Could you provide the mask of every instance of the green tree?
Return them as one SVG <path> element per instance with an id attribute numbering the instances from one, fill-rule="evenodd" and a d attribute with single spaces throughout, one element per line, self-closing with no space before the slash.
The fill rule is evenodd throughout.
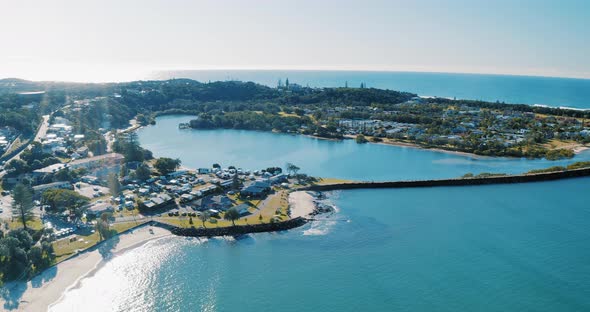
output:
<path id="1" fill-rule="evenodd" d="M 144 163 L 141 163 L 135 171 L 136 178 L 141 181 L 144 181 L 149 179 L 151 175 L 151 171 L 148 165 Z"/>
<path id="2" fill-rule="evenodd" d="M 31 169 L 30 168 L 26 162 L 20 159 L 12 159 L 5 167 L 6 171 L 17 175 L 23 173 L 27 172 Z"/>
<path id="3" fill-rule="evenodd" d="M 115 173 L 110 173 L 108 177 L 108 185 L 110 192 L 112 196 L 119 196 L 122 190 L 122 187 L 117 174 Z"/>
<path id="4" fill-rule="evenodd" d="M 44 192 L 41 196 L 41 202 L 45 205 L 49 205 L 48 211 L 57 213 L 62 212 L 68 209 L 73 213 L 81 216 L 84 212 L 85 206 L 89 203 L 89 198 L 83 196 L 72 190 L 62 189 L 49 189 Z"/>
<path id="5" fill-rule="evenodd" d="M 286 165 L 287 171 L 288 172 L 293 175 L 296 175 L 297 173 L 300 169 L 299 167 L 291 163 L 287 163 Z"/>
<path id="6" fill-rule="evenodd" d="M 204 228 L 206 228 L 205 222 L 209 219 L 210 215 L 208 211 L 203 211 L 198 217 L 201 221 Z"/>
<path id="7" fill-rule="evenodd" d="M 356 143 L 360 144 L 367 143 L 368 141 L 364 135 L 362 134 L 358 134 L 355 139 Z"/>
<path id="8" fill-rule="evenodd" d="M 107 212 L 103 212 L 100 217 L 97 221 L 96 225 L 96 229 L 99 234 L 100 240 L 107 239 L 111 237 L 111 233 L 110 229 L 109 220 L 111 218 L 111 214 Z"/>
<path id="9" fill-rule="evenodd" d="M 238 220 L 240 217 L 240 215 L 238 211 L 234 208 L 231 208 L 227 210 L 224 215 L 224 219 L 232 222 L 233 226 L 235 226 L 235 220 Z"/>
<path id="10" fill-rule="evenodd" d="M 158 158 L 154 166 L 162 175 L 166 175 L 174 171 L 179 168 L 181 163 L 180 159 L 175 159 L 164 157 L 160 157 L 162 158 Z"/>
<path id="11" fill-rule="evenodd" d="M 32 213 L 33 206 L 32 195 L 28 188 L 24 185 L 19 183 L 15 187 L 13 193 L 12 211 L 14 216 L 19 219 L 22 223 L 24 228 L 27 229 L 27 222 L 33 219 L 33 211 Z"/>

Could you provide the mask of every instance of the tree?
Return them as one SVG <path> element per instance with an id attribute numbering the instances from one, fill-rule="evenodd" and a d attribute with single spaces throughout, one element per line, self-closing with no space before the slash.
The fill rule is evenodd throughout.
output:
<path id="1" fill-rule="evenodd" d="M 5 167 L 6 171 L 11 172 L 18 175 L 19 174 L 27 172 L 31 169 L 30 168 L 26 162 L 20 159 L 12 159 Z"/>
<path id="2" fill-rule="evenodd" d="M 355 139 L 356 143 L 360 144 L 367 143 L 368 141 L 364 135 L 360 134 L 358 134 Z"/>
<path id="3" fill-rule="evenodd" d="M 210 215 L 208 211 L 203 211 L 198 217 L 201 221 L 203 225 L 204 228 L 206 228 L 205 222 L 209 219 Z"/>
<path id="4" fill-rule="evenodd" d="M 148 165 L 144 163 L 143 163 L 139 165 L 135 171 L 136 178 L 141 181 L 144 181 L 149 179 L 151 175 L 151 171 Z"/>
<path id="5" fill-rule="evenodd" d="M 287 169 L 288 172 L 293 175 L 296 175 L 297 173 L 300 169 L 299 167 L 291 163 L 287 163 L 286 165 Z"/>
<path id="6" fill-rule="evenodd" d="M 224 219 L 232 222 L 233 226 L 235 226 L 235 220 L 238 220 L 240 217 L 240 215 L 238 211 L 234 208 L 230 208 L 230 209 L 226 211 L 224 215 Z"/>
<path id="7" fill-rule="evenodd" d="M 84 208 L 89 201 L 89 198 L 83 196 L 72 190 L 62 189 L 47 189 L 41 196 L 41 202 L 45 205 L 49 205 L 48 212 L 55 212 L 57 213 L 62 212 L 68 209 L 75 215 L 80 216 L 84 213 Z"/>
<path id="8" fill-rule="evenodd" d="M 120 181 L 119 183 L 119 178 L 117 174 L 115 173 L 110 173 L 108 177 L 108 186 L 112 196 L 119 196 L 122 190 L 122 187 Z"/>
<path id="9" fill-rule="evenodd" d="M 96 229 L 98 232 L 101 240 L 110 238 L 111 235 L 109 223 L 109 219 L 111 216 L 111 214 L 107 212 L 103 212 L 101 215 L 99 220 L 97 220 L 96 227 Z"/>
<path id="10" fill-rule="evenodd" d="M 160 157 L 162 158 L 158 158 L 154 166 L 162 175 L 166 175 L 174 171 L 179 168 L 181 163 L 180 159 L 173 159 L 165 157 Z"/>
<path id="11" fill-rule="evenodd" d="M 237 189 L 239 189 L 240 185 L 240 181 L 237 174 L 234 174 L 232 182 L 232 188 Z"/>
<path id="12" fill-rule="evenodd" d="M 221 169 L 221 167 L 218 163 L 214 163 L 212 166 L 212 168 L 217 169 Z"/>
<path id="13" fill-rule="evenodd" d="M 17 217 L 22 223 L 25 230 L 27 227 L 26 222 L 33 219 L 33 211 L 32 213 L 33 206 L 32 195 L 28 188 L 24 185 L 19 183 L 15 187 L 13 193 L 13 201 L 12 205 L 13 215 Z"/>

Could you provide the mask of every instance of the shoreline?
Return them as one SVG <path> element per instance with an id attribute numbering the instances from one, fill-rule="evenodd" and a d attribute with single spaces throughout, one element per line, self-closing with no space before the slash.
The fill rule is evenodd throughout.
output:
<path id="1" fill-rule="evenodd" d="M 288 200 L 290 208 L 291 214 L 290 212 L 291 218 L 295 218 L 300 217 L 307 218 L 314 212 L 316 208 L 315 199 L 308 191 L 296 191 L 289 194 Z"/>
<path id="2" fill-rule="evenodd" d="M 481 155 L 469 152 L 450 150 L 439 147 L 425 147 L 415 143 L 397 141 L 385 139 L 388 141 L 374 142 L 370 140 L 365 143 L 377 144 L 401 147 L 406 147 L 429 151 L 456 155 L 478 159 L 507 158 L 518 159 L 527 157 L 523 157 L 495 155 Z M 355 139 L 355 135 L 345 135 L 341 138 L 330 138 L 312 135 L 310 134 L 294 133 L 290 133 L 271 130 L 270 131 L 260 130 L 244 130 L 247 131 L 256 131 L 269 132 L 279 134 L 284 134 L 297 135 L 320 140 L 335 141 L 342 141 L 350 139 Z M 590 146 L 580 144 L 572 148 L 575 156 L 585 151 L 590 149 Z M 218 130 L 216 129 L 204 129 L 188 128 L 192 130 Z M 135 131 L 143 127 L 138 127 Z M 185 114 L 178 114 L 184 116 Z M 223 129 L 222 127 L 217 129 Z"/>
<path id="3" fill-rule="evenodd" d="M 150 226 L 143 226 L 128 233 L 117 235 L 107 241 L 102 245 L 95 249 L 81 253 L 77 256 L 59 263 L 53 267 L 47 269 L 29 281 L 7 283 L 2 296 L 3 308 L 9 311 L 47 311 L 52 305 L 61 301 L 68 290 L 77 288 L 85 278 L 91 276 L 111 259 L 154 240 L 172 236 L 171 232 L 160 227 Z M 110 250 L 103 250 L 113 244 Z M 13 292 L 12 296 L 4 294 Z M 153 235 L 148 231 L 153 229 Z M 7 297 L 10 301 L 6 301 Z"/>
<path id="4" fill-rule="evenodd" d="M 415 143 L 404 142 L 392 140 L 390 140 L 379 142 L 374 142 L 369 140 L 367 143 L 402 147 L 406 147 L 449 154 L 457 155 L 474 158 L 481 159 L 506 158 L 512 158 L 514 159 L 525 158 L 527 157 L 505 156 L 494 156 L 480 155 L 473 153 L 453 150 L 449 150 L 438 147 L 425 147 Z M 589 149 L 590 147 L 582 144 L 572 147 L 572 149 L 575 155 L 577 155 Z M 344 139 L 355 139 L 355 137 L 350 135 L 346 135 Z"/>

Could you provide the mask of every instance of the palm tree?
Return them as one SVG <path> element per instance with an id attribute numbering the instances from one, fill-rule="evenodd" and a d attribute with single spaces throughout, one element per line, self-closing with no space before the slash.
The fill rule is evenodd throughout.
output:
<path id="1" fill-rule="evenodd" d="M 204 228 L 206 228 L 205 221 L 207 221 L 210 217 L 210 213 L 206 211 L 202 211 L 198 217 L 202 222 Z"/>
<path id="2" fill-rule="evenodd" d="M 235 220 L 238 220 L 240 217 L 240 215 L 238 211 L 234 208 L 230 208 L 229 211 L 228 209 L 224 215 L 224 219 L 227 220 L 232 221 L 233 226 L 235 226 Z"/>

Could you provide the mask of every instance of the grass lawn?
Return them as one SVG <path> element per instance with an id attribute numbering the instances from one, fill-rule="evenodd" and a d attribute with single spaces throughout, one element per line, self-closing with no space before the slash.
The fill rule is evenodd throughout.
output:
<path id="1" fill-rule="evenodd" d="M 317 182 L 314 184 L 321 185 L 333 184 L 346 183 L 350 183 L 355 182 L 351 180 L 332 178 L 318 178 L 318 182 Z"/>
<path id="2" fill-rule="evenodd" d="M 56 257 L 55 261 L 58 263 L 64 260 L 68 257 L 76 253 L 77 250 L 83 250 L 93 246 L 99 241 L 99 234 L 96 232 L 85 235 L 76 235 L 74 239 L 70 240 L 72 238 L 66 238 L 54 241 L 53 246 Z"/>
<path id="3" fill-rule="evenodd" d="M 32 220 L 27 222 L 27 227 L 28 227 L 35 230 L 39 230 L 43 228 L 43 224 L 39 218 L 36 217 Z M 7 220 L 7 223 L 10 230 L 14 230 L 16 229 L 23 228 L 22 222 L 19 219 L 15 218 L 12 220 Z"/>
<path id="4" fill-rule="evenodd" d="M 75 239 L 66 238 L 54 241 L 53 246 L 56 257 L 56 264 L 64 260 L 68 257 L 76 253 L 77 249 L 81 251 L 91 247 L 98 243 L 100 238 L 98 232 L 89 232 L 84 235 L 75 235 Z M 115 230 L 118 234 L 138 225 L 144 223 L 140 221 L 141 222 L 128 222 L 116 223 L 111 225 L 111 229 Z"/>
<path id="5" fill-rule="evenodd" d="M 249 210 L 252 214 L 241 218 L 235 221 L 235 225 L 251 225 L 270 222 L 271 218 L 278 214 L 280 215 L 282 220 L 288 219 L 287 213 L 288 205 L 288 191 L 283 190 L 271 195 L 266 199 L 261 200 L 241 201 L 236 200 L 236 204 L 246 203 L 250 203 L 251 207 Z M 190 218 L 179 216 L 177 217 L 159 217 L 154 219 L 156 220 L 176 226 L 186 228 L 194 227 L 198 228 L 204 226 L 198 217 L 192 217 L 193 224 L 190 224 Z M 205 227 L 209 228 L 224 227 L 228 227 L 233 226 L 232 222 L 223 219 L 223 213 L 221 213 L 219 219 L 214 219 L 218 222 L 213 223 L 209 221 L 205 221 Z M 262 220 L 258 219 L 261 214 L 262 216 Z"/>

